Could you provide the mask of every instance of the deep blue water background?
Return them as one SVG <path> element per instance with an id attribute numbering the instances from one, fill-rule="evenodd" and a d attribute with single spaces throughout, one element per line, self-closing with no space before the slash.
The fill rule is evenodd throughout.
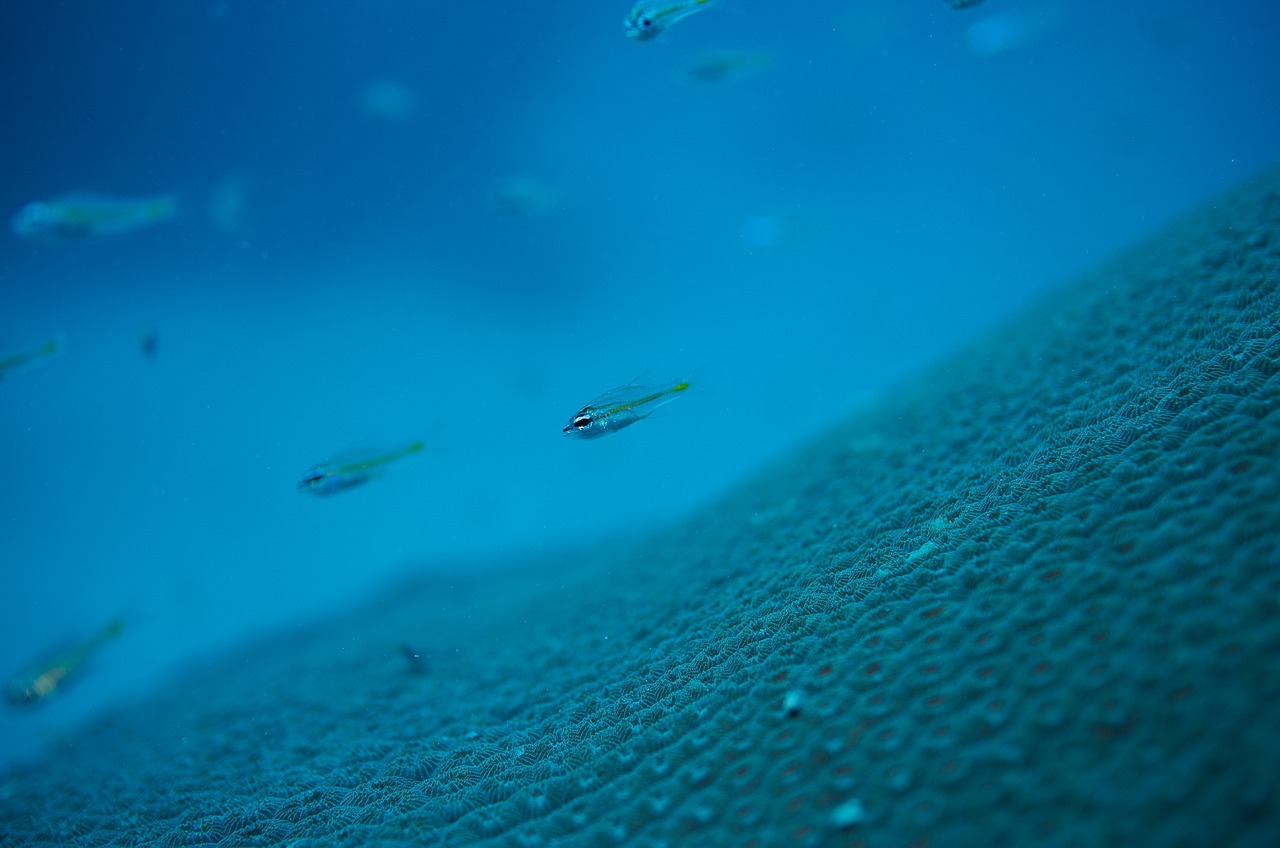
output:
<path id="1" fill-rule="evenodd" d="M 0 112 L 4 117 L 0 214 L 76 189 L 130 197 L 174 191 L 183 209 L 177 221 L 111 241 L 67 246 L 0 238 L 0 355 L 66 333 L 67 354 L 0 387 L 0 669 L 5 673 L 122 615 L 128 629 L 63 696 L 31 711 L 0 714 L 0 766 L 31 756 L 91 716 L 200 666 L 220 648 L 373 594 L 406 570 L 492 567 L 517 555 L 587 541 L 607 560 L 610 534 L 669 521 L 710 500 L 866 401 L 1207 198 L 1280 159 L 1280 14 L 1261 3 L 990 1 L 961 14 L 938 0 L 793 3 L 729 0 L 644 44 L 622 35 L 626 0 L 537 4 L 407 2 L 7 2 L 0 9 Z M 705 389 L 626 432 L 586 444 L 562 439 L 559 427 L 589 398 L 646 371 L 657 381 L 696 371 Z M 295 489 L 312 464 L 351 448 L 394 445 L 420 437 L 428 448 L 365 487 L 320 501 Z M 698 86 L 675 82 L 672 71 L 688 53 L 721 46 L 772 51 L 774 65 L 744 80 Z M 544 215 L 499 215 L 488 199 L 500 181 L 525 174 L 557 187 L 563 200 Z M 370 111 L 362 92 L 387 79 L 413 94 L 409 115 Z M 207 207 L 219 190 L 244 202 L 237 226 L 217 226 Z M 142 326 L 159 332 L 158 357 L 144 358 L 135 340 Z M 994 53 L 982 33 L 1024 32 Z M 763 219 L 779 229 L 769 245 L 754 237 Z"/>

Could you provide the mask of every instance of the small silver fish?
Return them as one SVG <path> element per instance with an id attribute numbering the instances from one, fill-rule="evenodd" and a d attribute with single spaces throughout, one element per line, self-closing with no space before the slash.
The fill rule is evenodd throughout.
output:
<path id="1" fill-rule="evenodd" d="M 54 242 L 80 242 L 120 235 L 169 220 L 176 214 L 176 204 L 172 197 L 162 196 L 132 200 L 116 199 L 81 193 L 27 204 L 12 219 L 11 226 L 15 235 L 28 240 Z"/>
<path id="2" fill-rule="evenodd" d="M 563 435 L 586 439 L 596 438 L 621 429 L 646 417 L 690 388 L 689 380 L 680 380 L 657 386 L 645 386 L 635 382 L 611 390 L 595 398 L 573 415 L 563 429 Z"/>
<path id="3" fill-rule="evenodd" d="M 387 451 L 353 453 L 318 464 L 308 471 L 298 483 L 299 489 L 321 496 L 333 494 L 365 483 L 382 475 L 389 464 L 399 459 L 421 451 L 424 446 L 423 441 L 416 441 L 402 447 Z"/>
<path id="4" fill-rule="evenodd" d="M 710 7 L 712 0 L 672 0 L 672 2 L 652 4 L 641 0 L 631 10 L 624 22 L 625 31 L 628 37 L 643 41 L 654 39 L 668 27 L 685 18 Z"/>

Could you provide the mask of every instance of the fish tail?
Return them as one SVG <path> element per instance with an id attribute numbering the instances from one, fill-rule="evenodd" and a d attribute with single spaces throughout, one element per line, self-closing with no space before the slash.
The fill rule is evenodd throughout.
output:
<path id="1" fill-rule="evenodd" d="M 63 334 L 59 333 L 41 347 L 40 352 L 45 355 L 50 356 L 56 355 L 64 350 L 66 345 L 66 338 Z"/>
<path id="2" fill-rule="evenodd" d="M 677 380 L 671 391 L 673 394 L 677 393 L 700 396 L 709 394 L 707 377 L 708 365 L 704 363 L 694 368 L 683 377 Z M 711 385 L 716 384 L 713 379 Z"/>
<path id="3" fill-rule="evenodd" d="M 86 647 L 86 651 L 94 652 L 102 646 L 120 636 L 124 630 L 124 623 L 122 618 L 115 618 L 108 623 L 104 628 Z"/>
<path id="4" fill-rule="evenodd" d="M 387 456 L 386 461 L 393 461 L 417 453 L 424 449 L 425 445 L 424 441 L 420 440 L 416 440 L 393 452 Z"/>
<path id="5" fill-rule="evenodd" d="M 147 203 L 146 211 L 148 216 L 151 220 L 158 221 L 168 220 L 177 214 L 177 200 L 171 195 L 166 195 L 154 198 Z"/>

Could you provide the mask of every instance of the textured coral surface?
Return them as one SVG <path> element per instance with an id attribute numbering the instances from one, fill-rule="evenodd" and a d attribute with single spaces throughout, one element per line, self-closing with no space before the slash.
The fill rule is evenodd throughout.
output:
<path id="1" fill-rule="evenodd" d="M 0 805 L 0 844 L 55 846 L 445 845 L 1008 846 L 1280 845 L 1280 173 L 1271 174 L 1210 206 L 852 419 L 724 501 L 657 537 L 614 540 L 556 559 L 401 585 L 361 612 L 260 644 L 101 724 L 42 766 L 9 776 Z M 425 670 L 415 675 L 396 651 L 401 639 L 425 650 Z"/>

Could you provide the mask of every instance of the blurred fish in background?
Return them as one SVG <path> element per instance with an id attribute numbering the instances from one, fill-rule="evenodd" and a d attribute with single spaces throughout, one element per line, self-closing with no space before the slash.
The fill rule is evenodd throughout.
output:
<path id="1" fill-rule="evenodd" d="M 686 84 L 730 83 L 746 79 L 772 67 L 775 60 L 771 51 L 728 48 L 712 48 L 686 55 L 677 64 L 673 72 L 674 80 Z"/>
<path id="2" fill-rule="evenodd" d="M 810 247 L 833 243 L 836 239 L 837 229 L 835 223 L 827 216 L 816 213 L 757 213 L 744 218 L 738 225 L 738 238 L 742 245 L 752 252 L 781 246 Z"/>
<path id="3" fill-rule="evenodd" d="M 0 356 L 0 383 L 4 380 L 46 364 L 65 349 L 65 338 L 60 334 L 53 338 L 31 349 L 8 355 Z"/>
<path id="4" fill-rule="evenodd" d="M 410 643 L 401 641 L 398 646 L 399 651 L 405 662 L 410 673 L 417 675 L 425 674 L 427 667 L 427 659 L 424 652 Z"/>
<path id="5" fill-rule="evenodd" d="M 421 441 L 415 441 L 400 448 L 380 451 L 355 451 L 321 463 L 310 469 L 298 484 L 300 489 L 321 496 L 334 494 L 360 485 L 382 476 L 391 463 L 421 451 L 425 444 Z"/>
<path id="6" fill-rule="evenodd" d="M 159 333 L 155 326 L 147 325 L 139 328 L 136 334 L 136 340 L 139 351 L 145 357 L 149 359 L 153 359 L 158 355 Z"/>
<path id="7" fill-rule="evenodd" d="M 26 204 L 12 219 L 12 230 L 19 238 L 44 242 L 80 242 L 118 236 L 168 221 L 175 217 L 177 209 L 175 200 L 170 194 L 138 199 L 117 199 L 89 193 L 71 193 L 54 199 Z"/>
<path id="8" fill-rule="evenodd" d="M 1059 26 L 1065 17 L 1065 10 L 1057 2 L 1041 2 L 1027 4 L 981 17 L 969 25 L 965 34 L 966 41 L 970 49 L 979 56 L 989 57 L 1027 46 Z"/>
<path id="9" fill-rule="evenodd" d="M 63 690 L 68 679 L 77 677 L 86 664 L 108 643 L 118 637 L 123 631 L 123 622 L 117 619 L 108 624 L 100 633 L 81 643 L 56 652 L 20 671 L 11 677 L 6 688 L 6 698 L 12 705 L 24 707 L 39 704 L 55 693 Z"/>
<path id="10" fill-rule="evenodd" d="M 234 173 L 221 178 L 211 191 L 207 205 L 207 211 L 210 222 L 218 230 L 235 239 L 246 240 L 253 232 L 253 222 L 249 205 L 254 188 L 254 182 L 246 175 Z"/>
<path id="11" fill-rule="evenodd" d="M 416 94 L 408 85 L 396 79 L 385 78 L 372 81 L 362 88 L 359 99 L 359 104 L 363 112 L 371 117 L 393 123 L 403 122 L 414 116 L 418 107 Z"/>
<path id="12" fill-rule="evenodd" d="M 524 176 L 511 176 L 498 181 L 489 192 L 488 200 L 490 208 L 499 214 L 518 217 L 540 217 L 561 209 L 563 205 L 563 194 L 559 187 L 550 182 L 536 178 Z"/>

